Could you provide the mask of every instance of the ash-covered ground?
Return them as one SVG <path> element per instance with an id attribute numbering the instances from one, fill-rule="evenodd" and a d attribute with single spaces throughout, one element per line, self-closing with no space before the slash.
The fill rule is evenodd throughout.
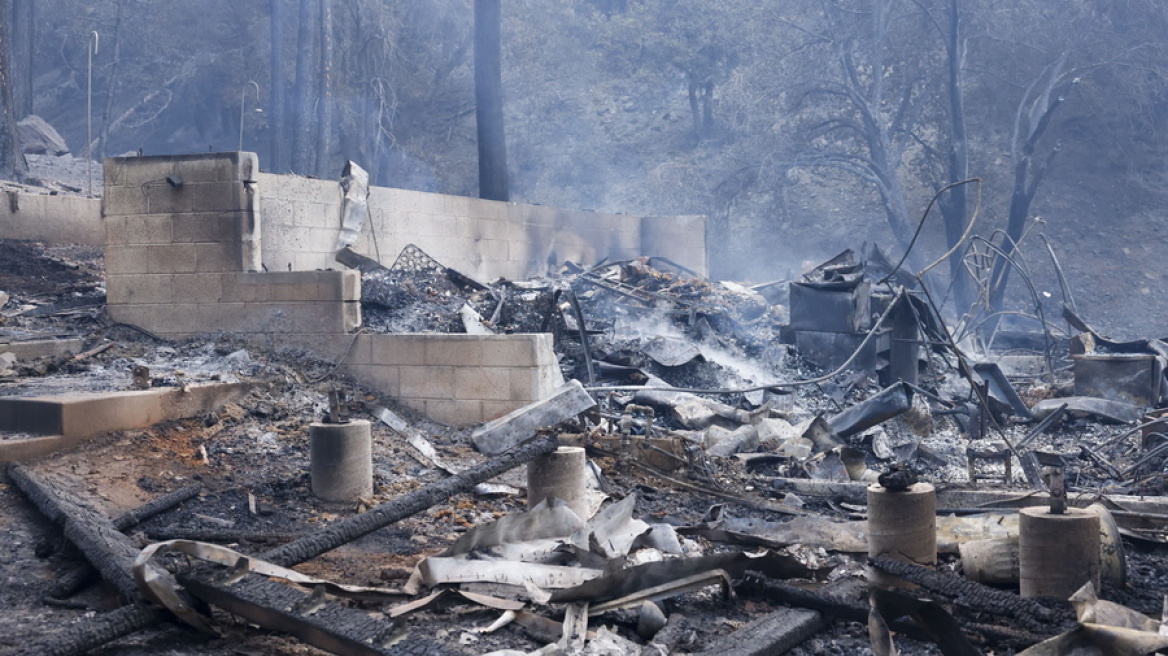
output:
<path id="1" fill-rule="evenodd" d="M 1167 454 L 1157 452 L 1156 426 L 1143 431 L 1074 411 L 1026 441 L 1037 424 L 997 405 L 981 416 L 968 378 L 953 366 L 954 356 L 930 350 L 910 403 L 892 418 L 824 444 L 806 436 L 816 416 L 830 420 L 890 387 L 876 371 L 833 375 L 807 361 L 782 337 L 788 308 L 749 288 L 705 280 L 660 260 L 644 259 L 585 270 L 570 267 L 551 279 L 475 283 L 441 270 L 379 270 L 362 275 L 366 329 L 393 332 L 553 332 L 563 374 L 591 388 L 599 408 L 553 429 L 563 443 L 585 445 L 600 474 L 595 484 L 612 503 L 635 495 L 632 518 L 679 530 L 678 553 L 642 548 L 608 562 L 701 557 L 763 550 L 762 541 L 736 545 L 707 531 L 720 516 L 780 525 L 805 516 L 856 521 L 866 509 L 846 492 L 897 465 L 944 489 L 1002 490 L 1019 499 L 1032 493 L 1025 471 L 1015 458 L 1008 481 L 1001 461 L 982 461 L 975 470 L 988 478 L 971 486 L 967 450 L 994 451 L 1012 444 L 1061 456 L 1073 502 L 1143 495 L 1153 504 L 1165 493 Z M 0 277 L 10 298 L 0 310 L 8 339 L 66 335 L 84 337 L 88 357 L 63 356 L 16 364 L 0 376 L 0 394 L 25 396 L 66 391 L 130 389 L 133 367 L 147 366 L 157 387 L 212 381 L 255 383 L 252 392 L 212 414 L 107 436 L 26 466 L 110 517 L 185 485 L 201 485 L 199 496 L 128 531 L 138 546 L 169 539 L 201 540 L 256 554 L 319 530 L 450 476 L 377 417 L 383 407 L 403 418 L 412 434 L 426 438 L 446 466 L 458 470 L 489 459 L 473 447 L 472 430 L 441 426 L 336 374 L 333 365 L 299 352 L 261 353 L 226 334 L 174 344 L 108 320 L 101 307 L 101 257 L 96 249 L 0 243 Z M 0 531 L 9 547 L 0 557 L 0 645 L 12 652 L 119 606 L 118 594 L 96 577 L 78 593 L 61 598 L 48 594 L 57 580 L 85 559 L 7 478 L 0 488 Z M 528 511 L 522 466 L 493 481 L 511 487 L 450 498 L 297 567 L 303 573 L 347 584 L 400 588 L 422 560 L 444 552 L 475 528 Z M 558 639 L 532 622 L 516 620 L 488 633 L 505 612 L 469 603 L 439 604 L 393 619 L 390 609 L 425 592 L 393 602 L 344 602 L 453 654 L 531 653 Z M 307 425 L 324 417 L 336 389 L 347 391 L 351 416 L 373 420 L 374 495 L 355 504 L 326 503 L 311 495 Z M 670 653 L 700 653 L 749 624 L 793 606 L 789 600 L 736 580 L 732 598 L 714 584 L 660 600 Z M 177 623 L 154 626 L 96 649 L 95 654 L 312 654 L 324 652 L 216 609 L 220 636 L 207 636 Z M 1105 582 L 1100 596 L 1158 620 L 1168 584 L 1162 517 L 1112 506 L 1123 530 L 1126 582 Z M 1036 628 L 1011 615 L 930 593 L 953 616 L 969 644 L 983 653 L 1014 653 L 1074 625 L 1069 604 L 1048 600 L 1050 624 Z M 785 583 L 862 608 L 867 602 L 863 554 L 795 541 L 770 548 L 806 571 Z M 872 654 L 866 620 L 830 619 L 793 654 Z M 589 629 L 609 628 L 618 638 L 598 637 L 588 653 L 636 653 L 647 646 L 636 610 L 618 610 L 592 618 Z M 1071 383 L 1066 350 L 1055 351 L 1055 376 L 1013 373 L 1010 378 L 1028 405 L 1067 395 Z M 531 593 L 495 587 L 489 592 L 523 599 L 530 614 L 563 621 L 567 604 L 530 601 Z M 893 628 L 901 654 L 943 653 L 929 638 Z M 571 566 L 595 565 L 600 552 L 562 557 Z M 944 552 L 938 570 L 961 574 L 958 556 Z M 1034 361 L 1042 354 L 1012 352 Z"/>

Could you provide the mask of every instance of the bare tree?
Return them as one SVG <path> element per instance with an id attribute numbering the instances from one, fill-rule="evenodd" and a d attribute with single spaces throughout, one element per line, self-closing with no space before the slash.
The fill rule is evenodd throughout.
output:
<path id="1" fill-rule="evenodd" d="M 33 89 L 36 34 L 35 24 L 36 18 L 36 0 L 21 0 L 13 4 L 12 32 L 13 56 L 12 61 L 15 69 L 19 74 L 14 82 L 14 108 L 16 117 L 23 117 L 34 113 L 33 107 L 34 93 Z"/>
<path id="2" fill-rule="evenodd" d="M 500 0 L 474 0 L 475 28 L 474 47 L 476 115 L 479 161 L 479 194 L 481 198 L 505 201 L 509 199 L 506 146 L 504 126 L 501 55 L 501 13 Z"/>
<path id="3" fill-rule="evenodd" d="M 316 149 L 315 170 L 318 175 L 328 175 L 331 161 L 333 137 L 334 133 L 333 90 L 334 81 L 332 68 L 334 64 L 333 27 L 333 9 L 331 0 L 319 0 L 320 24 L 320 64 L 317 76 L 317 89 L 316 100 L 317 104 Z"/>
<path id="4" fill-rule="evenodd" d="M 1066 80 L 1066 69 L 1070 53 L 1064 52 L 1058 59 L 1046 67 L 1028 86 L 1017 107 L 1011 141 L 1011 155 L 1014 174 L 1005 237 L 1000 246 L 1002 255 L 995 261 L 989 283 L 990 293 L 989 311 L 996 313 L 1001 310 L 1011 269 L 1006 259 L 1013 253 L 1017 244 L 1022 238 L 1030 212 L 1030 208 L 1041 182 L 1048 172 L 1055 157 L 1063 147 L 1057 143 L 1044 149 L 1039 148 L 1042 138 L 1046 134 L 1057 111 L 1064 101 L 1066 92 L 1078 79 Z M 992 319 L 987 325 L 991 331 L 996 324 Z"/>
<path id="5" fill-rule="evenodd" d="M 317 71 L 317 63 L 314 57 L 315 49 L 314 32 L 311 27 L 314 16 L 312 0 L 299 0 L 298 22 L 294 117 L 295 130 L 292 169 L 299 173 L 311 172 L 315 164 L 312 154 L 313 136 L 312 124 L 314 115 L 313 88 L 312 80 Z"/>
<path id="6" fill-rule="evenodd" d="M 269 7 L 270 63 L 269 80 L 269 99 L 271 123 L 269 131 L 270 140 L 269 167 L 273 172 L 282 173 L 288 171 L 287 152 L 284 146 L 286 135 L 283 41 L 284 13 L 282 0 L 270 0 Z"/>
<path id="7" fill-rule="evenodd" d="M 27 164 L 21 151 L 16 131 L 13 103 L 13 86 L 16 76 L 10 64 L 11 60 L 10 30 L 12 13 L 11 0 L 0 0 L 0 76 L 0 178 L 22 180 L 27 174 Z"/>
<path id="8" fill-rule="evenodd" d="M 916 132 L 928 94 L 926 90 L 927 72 L 913 65 L 913 60 L 902 58 L 894 63 L 889 60 L 893 24 L 911 20 L 898 0 L 871 0 L 860 13 L 828 11 L 827 34 L 822 40 L 832 59 L 834 76 L 815 79 L 809 83 L 801 99 L 803 103 L 821 103 L 810 111 L 815 117 L 829 116 L 813 123 L 807 133 L 810 148 L 798 163 L 805 166 L 842 171 L 872 185 L 876 190 L 887 222 L 895 238 L 907 247 L 912 233 L 901 170 L 906 150 L 921 138 Z M 931 54 L 915 43 L 917 63 L 927 62 Z"/>

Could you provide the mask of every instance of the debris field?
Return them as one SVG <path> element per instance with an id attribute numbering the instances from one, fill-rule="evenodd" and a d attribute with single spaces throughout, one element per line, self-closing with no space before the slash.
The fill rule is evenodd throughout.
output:
<path id="1" fill-rule="evenodd" d="M 0 651 L 16 654 L 862 654 L 1152 653 L 1167 648 L 1168 436 L 1164 376 L 1168 345 L 1154 336 L 1122 342 L 1098 334 L 1068 305 L 1061 330 L 1049 319 L 1037 332 L 998 330 L 988 340 L 940 315 L 929 292 L 878 255 L 845 253 L 792 281 L 750 286 L 712 281 L 660 257 L 561 268 L 545 279 L 475 281 L 410 246 L 389 266 L 342 252 L 337 260 L 362 271 L 362 311 L 367 332 L 553 333 L 563 381 L 553 396 L 481 426 L 445 427 L 338 374 L 335 364 L 294 349 L 266 353 L 228 333 L 175 344 L 104 316 L 101 249 L 0 242 L 3 341 L 77 340 L 76 348 L 28 357 L 0 354 L 0 415 L 5 400 L 86 391 L 145 394 L 223 385 L 232 395 L 222 403 L 138 429 L 106 431 L 34 459 L 12 457 L 28 433 L 1 434 L 0 533 L 9 547 L 0 553 Z M 369 437 L 365 463 L 329 469 L 317 435 L 365 431 Z"/>

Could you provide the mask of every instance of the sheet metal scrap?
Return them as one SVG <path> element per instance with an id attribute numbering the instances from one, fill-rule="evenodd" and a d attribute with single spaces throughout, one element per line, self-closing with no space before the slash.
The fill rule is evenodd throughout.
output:
<path id="1" fill-rule="evenodd" d="M 639 565 L 612 572 L 606 572 L 602 576 L 577 586 L 553 592 L 549 601 L 554 604 L 578 601 L 600 603 L 628 596 L 647 589 L 677 581 L 693 575 L 722 570 L 735 579 L 742 577 L 746 571 L 758 571 L 774 578 L 813 578 L 818 574 L 825 574 L 811 569 L 793 557 L 770 552 L 759 555 L 740 553 L 727 553 L 689 558 L 679 558 Z"/>
<path id="2" fill-rule="evenodd" d="M 1021 652 L 1018 656 L 1062 656 L 1066 654 L 1144 654 L 1159 653 L 1168 647 L 1168 633 L 1165 633 L 1164 624 L 1118 604 L 1098 599 L 1090 582 L 1068 599 L 1075 610 L 1079 627 L 1049 639 Z M 1164 605 L 1168 609 L 1168 597 Z"/>
<path id="3" fill-rule="evenodd" d="M 855 262 L 853 251 L 847 250 L 804 275 L 802 279 L 791 283 L 789 292 L 791 308 L 790 326 L 793 330 L 841 333 L 859 333 L 867 330 L 871 322 L 870 299 L 870 284 L 864 278 L 863 266 Z"/>
<path id="4" fill-rule="evenodd" d="M 1074 376 L 1075 394 L 1080 396 L 1097 397 L 1144 406 L 1155 405 L 1161 397 L 1164 373 L 1161 356 L 1150 354 L 1082 354 L 1072 356 Z"/>
<path id="5" fill-rule="evenodd" d="M 1144 411 L 1141 407 L 1128 403 L 1092 397 L 1073 396 L 1069 397 L 1046 399 L 1035 404 L 1031 409 L 1035 418 L 1041 419 L 1065 406 L 1061 409 L 1072 416 L 1081 417 L 1088 416 L 1109 422 L 1125 424 L 1136 423 L 1142 416 Z"/>
<path id="6" fill-rule="evenodd" d="M 880 392 L 832 417 L 826 421 L 839 437 L 847 437 L 861 432 L 890 419 L 906 411 L 911 407 L 913 391 L 905 382 L 898 382 L 886 388 Z"/>

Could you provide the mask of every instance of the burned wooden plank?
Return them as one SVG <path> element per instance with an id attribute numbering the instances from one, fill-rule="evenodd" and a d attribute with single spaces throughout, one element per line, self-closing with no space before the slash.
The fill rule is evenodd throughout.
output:
<path id="1" fill-rule="evenodd" d="M 308 594 L 256 574 L 248 574 L 238 581 L 231 582 L 230 571 L 224 570 L 209 577 L 204 569 L 200 575 L 183 576 L 179 579 L 190 592 L 201 599 L 252 621 L 268 629 L 289 633 L 306 643 L 343 656 L 382 656 L 392 654 L 411 653 L 443 655 L 461 653 L 419 636 L 408 636 L 403 642 L 394 641 L 394 624 L 375 619 L 365 612 L 329 601 L 315 594 Z"/>
<path id="2" fill-rule="evenodd" d="M 9 475 L 16 484 L 41 512 L 56 523 L 64 525 L 65 536 L 80 549 L 90 563 L 128 600 L 138 600 L 142 598 L 131 574 L 132 564 L 140 549 L 107 519 L 96 512 L 83 506 L 66 494 L 21 465 L 14 464 L 9 466 Z"/>
<path id="3" fill-rule="evenodd" d="M 714 641 L 696 656 L 762 656 L 784 653 L 826 628 L 827 624 L 819 612 L 804 609 L 790 608 L 783 608 L 750 623 L 735 632 Z"/>
<path id="4" fill-rule="evenodd" d="M 125 531 L 152 517 L 156 516 L 196 496 L 201 490 L 201 485 L 191 485 L 176 490 L 128 511 L 112 520 L 113 526 L 120 531 Z M 84 563 L 60 576 L 46 591 L 46 603 L 53 599 L 61 600 L 75 594 L 96 577 L 96 572 L 90 564 Z"/>
<path id="5" fill-rule="evenodd" d="M 489 479 L 556 448 L 558 442 L 551 436 L 532 441 L 518 448 L 451 477 L 419 489 L 400 498 L 377 507 L 362 515 L 338 522 L 321 532 L 290 543 L 263 555 L 264 559 L 282 566 L 290 566 L 303 562 L 401 519 L 415 514 Z M 70 626 L 67 630 L 46 636 L 31 643 L 28 654 L 55 654 L 61 656 L 79 654 L 167 619 L 169 614 L 154 606 L 134 605 L 115 611 L 117 615 L 106 620 L 109 613 Z M 50 501 L 43 510 L 50 519 L 61 515 L 59 507 Z M 428 653 L 423 649 L 411 652 L 407 645 L 399 645 L 399 653 Z"/>
<path id="6" fill-rule="evenodd" d="M 536 457 L 554 451 L 558 444 L 554 436 L 544 436 L 476 466 L 375 507 L 365 513 L 337 522 L 322 530 L 294 541 L 264 554 L 263 559 L 284 567 L 301 563 L 407 517 L 427 509 L 457 494 L 471 490 L 474 486 L 530 461 Z"/>
<path id="7" fill-rule="evenodd" d="M 128 511 L 112 520 L 112 525 L 120 531 L 124 531 L 137 525 L 146 520 L 170 510 L 176 506 L 197 496 L 201 490 L 201 485 L 192 485 L 177 489 L 169 493 Z"/>
<path id="8" fill-rule="evenodd" d="M 261 544 L 274 543 L 286 543 L 304 536 L 300 533 L 287 533 L 258 531 L 245 529 L 219 528 L 160 527 L 145 529 L 145 534 L 152 541 L 158 542 L 172 540 L 186 540 L 217 543 L 240 543 L 244 542 Z"/>
<path id="9" fill-rule="evenodd" d="M 14 653 L 18 656 L 77 656 L 108 643 L 164 621 L 170 616 L 158 607 L 130 604 L 86 620 L 70 624 L 51 634 L 23 642 L 20 649 Z"/>
<path id="10" fill-rule="evenodd" d="M 871 607 L 867 603 L 849 602 L 827 593 L 809 590 L 764 576 L 756 572 L 750 572 L 735 588 L 740 594 L 763 597 L 770 601 L 793 607 L 817 611 L 827 616 L 860 623 L 867 623 Z M 888 625 L 896 633 L 923 640 L 931 640 L 931 635 L 910 622 L 897 620 Z"/>
<path id="11" fill-rule="evenodd" d="M 1009 617 L 1028 630 L 1044 635 L 1050 635 L 1066 620 L 1071 620 L 1070 616 L 1062 617 L 1054 611 L 1036 602 L 1005 591 L 996 589 L 949 574 L 887 558 L 870 558 L 869 564 L 882 571 L 915 584 L 933 593 L 951 599 L 955 604 L 969 609 L 993 614 L 999 617 Z"/>

